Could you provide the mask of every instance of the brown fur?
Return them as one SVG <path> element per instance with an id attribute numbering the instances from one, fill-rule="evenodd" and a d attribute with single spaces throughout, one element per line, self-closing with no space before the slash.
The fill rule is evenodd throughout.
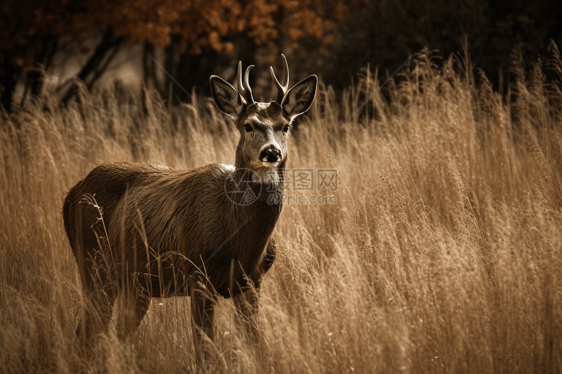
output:
<path id="1" fill-rule="evenodd" d="M 109 163 L 98 166 L 69 192 L 63 208 L 65 227 L 73 250 L 79 264 L 83 287 L 99 315 L 86 315 L 83 327 L 86 339 L 107 326 L 111 313 L 111 307 L 118 295 L 129 289 L 129 308 L 134 309 L 132 316 L 124 316 L 120 325 L 122 338 L 139 325 L 148 308 L 150 297 L 166 297 L 176 295 L 189 295 L 190 276 L 202 280 L 201 284 L 224 297 L 236 296 L 251 286 L 259 289 L 262 277 L 272 265 L 275 255 L 275 240 L 272 233 L 282 208 L 280 204 L 268 205 L 266 187 L 256 183 L 251 187 L 261 192 L 259 199 L 251 205 L 237 205 L 232 200 L 236 195 L 228 197 L 226 193 L 235 189 L 228 177 L 234 173 L 221 165 L 213 164 L 189 171 L 170 169 L 144 163 Z M 98 209 L 82 197 L 92 195 L 102 212 L 102 221 Z M 101 257 L 106 259 L 95 264 L 94 260 Z"/>
<path id="2" fill-rule="evenodd" d="M 150 297 L 167 297 L 177 295 L 190 295 L 195 332 L 193 337 L 200 357 L 202 333 L 213 339 L 213 310 L 216 296 L 233 297 L 250 333 L 255 336 L 255 317 L 257 310 L 257 293 L 263 275 L 270 269 L 275 257 L 275 239 L 273 231 L 282 209 L 281 199 L 268 200 L 270 193 L 282 194 L 283 188 L 282 179 L 287 157 L 288 126 L 292 120 L 310 107 L 316 90 L 317 78 L 313 76 L 298 84 L 287 95 L 287 106 L 299 108 L 299 112 L 289 111 L 277 103 L 244 103 L 233 87 L 218 77 L 210 77 L 214 97 L 218 107 L 236 119 L 236 125 L 240 132 L 240 141 L 237 148 L 235 167 L 213 164 L 190 170 L 180 170 L 144 163 L 109 163 L 98 166 L 70 190 L 64 204 L 63 213 L 66 232 L 78 263 L 84 291 L 93 308 L 85 313 L 80 332 L 88 339 L 96 332 L 106 327 L 110 319 L 112 306 L 118 295 L 123 295 L 125 307 L 119 318 L 119 331 L 122 336 L 138 327 L 148 309 Z M 243 195 L 228 193 L 237 190 L 235 183 L 244 178 L 258 199 L 249 205 L 240 204 Z M 278 150 L 280 157 L 276 168 L 265 168 L 259 154 L 268 146 Z M 252 131 L 245 131 L 248 125 Z"/>
<path id="3" fill-rule="evenodd" d="M 258 286 L 263 270 L 264 252 L 281 211 L 281 205 L 271 205 L 266 202 L 266 195 L 262 195 L 258 201 L 247 206 L 234 204 L 225 194 L 225 183 L 233 183 L 226 178 L 232 173 L 216 163 L 188 171 L 184 170 L 167 169 L 146 163 L 109 163 L 98 166 L 69 192 L 63 209 L 65 226 L 74 251 L 78 258 L 88 259 L 99 249 L 98 236 L 104 237 L 104 225 L 119 274 L 140 274 L 138 281 L 155 297 L 164 297 L 184 290 L 179 288 L 191 274 L 199 270 L 205 273 L 213 286 L 224 298 L 231 295 L 225 288 L 229 283 L 231 259 L 236 259 L 235 281 L 244 285 L 243 273 L 247 274 Z M 100 212 L 81 198 L 86 195 L 92 195 L 103 212 L 103 220 L 99 220 Z M 206 265 L 202 261 L 221 248 Z M 80 216 L 79 233 L 74 228 Z M 80 235 L 84 238 L 82 243 L 77 242 Z M 270 258 L 274 251 L 270 245 Z M 264 186 L 261 193 L 267 193 Z M 78 256 L 78 250 L 85 252 Z"/>

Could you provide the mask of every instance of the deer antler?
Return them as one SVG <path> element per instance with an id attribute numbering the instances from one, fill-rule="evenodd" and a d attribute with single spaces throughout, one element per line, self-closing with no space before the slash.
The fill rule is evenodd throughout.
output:
<path id="1" fill-rule="evenodd" d="M 238 67 L 237 77 L 234 85 L 236 89 L 244 99 L 247 104 L 251 104 L 255 103 L 252 92 L 249 82 L 249 74 L 254 65 L 248 66 L 246 70 L 244 80 L 246 88 L 244 88 L 242 77 L 242 63 L 240 60 Z"/>
<path id="2" fill-rule="evenodd" d="M 285 55 L 281 54 L 284 64 L 283 67 L 283 72 L 282 83 L 279 82 L 274 72 L 273 67 L 270 67 L 270 71 L 273 82 L 277 87 L 278 92 L 275 101 L 280 106 L 287 91 L 289 86 L 289 69 L 287 61 Z"/>

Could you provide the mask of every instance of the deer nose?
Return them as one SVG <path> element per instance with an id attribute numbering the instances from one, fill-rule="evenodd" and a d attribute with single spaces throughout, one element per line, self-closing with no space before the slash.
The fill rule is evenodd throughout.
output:
<path id="1" fill-rule="evenodd" d="M 266 162 L 276 162 L 280 161 L 281 157 L 281 151 L 278 149 L 272 146 L 269 148 L 267 148 L 261 152 L 260 156 L 260 160 Z"/>

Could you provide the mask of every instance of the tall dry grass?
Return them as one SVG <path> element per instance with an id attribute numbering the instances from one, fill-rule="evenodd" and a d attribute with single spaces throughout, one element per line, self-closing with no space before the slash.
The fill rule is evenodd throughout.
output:
<path id="1" fill-rule="evenodd" d="M 330 89 L 321 88 L 312 112 L 300 120 L 290 142 L 290 167 L 337 168 L 340 173 L 337 205 L 286 205 L 277 229 L 281 241 L 277 261 L 262 284 L 262 324 L 273 371 L 281 373 L 404 372 L 467 373 L 561 372 L 562 362 L 562 129 L 561 58 L 554 46 L 553 58 L 536 64 L 528 73 L 516 66 L 510 92 L 502 98 L 483 76 L 476 85 L 469 64 L 449 59 L 438 68 L 428 54 L 421 54 L 385 96 L 376 91 L 379 84 L 369 72 L 339 100 Z M 97 95 L 81 94 L 78 101 L 64 110 L 48 95 L 0 121 L 0 372 L 139 372 L 170 373 L 196 371 L 188 301 L 182 298 L 155 299 L 132 344 L 121 345 L 112 329 L 96 341 L 94 354 L 83 354 L 74 333 L 82 303 L 77 267 L 63 228 L 61 209 L 65 192 L 95 166 L 105 161 L 146 160 L 174 167 L 191 168 L 213 162 L 232 163 L 238 134 L 209 101 L 203 104 L 210 115 L 194 104 L 169 112 L 160 100 L 149 96 L 142 107 L 119 105 L 111 91 Z M 221 300 L 217 315 L 216 359 L 208 370 L 249 373 L 262 371 L 246 340 L 233 323 L 233 306 Z M 336 131 L 355 110 L 360 110 L 340 131 Z M 557 76 L 556 84 L 547 84 L 545 74 Z M 367 106 L 359 109 L 365 98 L 372 95 Z"/>

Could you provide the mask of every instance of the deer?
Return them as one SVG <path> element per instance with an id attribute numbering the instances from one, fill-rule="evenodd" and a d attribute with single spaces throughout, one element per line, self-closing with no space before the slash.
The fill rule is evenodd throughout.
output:
<path id="1" fill-rule="evenodd" d="M 124 162 L 106 163 L 97 166 L 68 192 L 63 207 L 64 226 L 77 264 L 86 306 L 76 333 L 84 343 L 108 328 L 117 298 L 122 298 L 117 325 L 119 338 L 126 340 L 137 330 L 149 308 L 151 298 L 190 296 L 192 331 L 197 361 L 202 362 L 212 354 L 210 346 L 214 339 L 213 315 L 219 297 L 233 300 L 238 321 L 254 342 L 260 342 L 257 326 L 260 284 L 275 260 L 277 246 L 274 231 L 282 210 L 283 199 L 271 199 L 272 194 L 283 194 L 285 169 L 288 158 L 287 143 L 295 118 L 309 110 L 316 96 L 318 77 L 312 74 L 289 89 L 289 69 L 286 57 L 282 54 L 283 72 L 281 83 L 270 66 L 270 74 L 278 95 L 273 102 L 256 102 L 248 78 L 253 65 L 247 67 L 242 82 L 242 61 L 239 62 L 234 86 L 218 76 L 210 76 L 212 98 L 219 110 L 231 118 L 240 136 L 236 151 L 234 165 L 212 164 L 189 170 L 176 169 L 147 163 Z"/>

